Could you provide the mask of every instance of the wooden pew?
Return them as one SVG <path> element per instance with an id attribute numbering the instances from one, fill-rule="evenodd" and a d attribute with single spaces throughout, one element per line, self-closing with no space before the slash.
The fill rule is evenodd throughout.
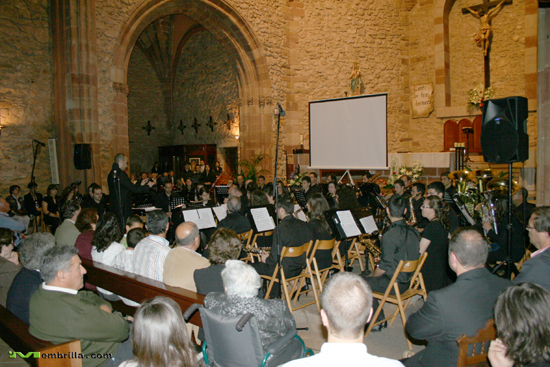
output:
<path id="1" fill-rule="evenodd" d="M 85 277 L 85 281 L 90 284 L 103 288 L 115 294 L 129 299 L 139 303 L 157 296 L 165 296 L 171 298 L 178 303 L 184 313 L 189 306 L 195 303 L 203 304 L 204 296 L 194 292 L 181 288 L 168 286 L 161 282 L 125 271 L 90 260 L 82 258 L 82 264 L 87 271 Z M 133 315 L 137 309 L 127 306 L 121 302 L 111 302 L 115 309 L 129 315 Z M 202 327 L 202 323 L 198 311 L 191 318 L 189 322 L 195 325 Z"/>
<path id="2" fill-rule="evenodd" d="M 81 353 L 81 345 L 79 340 L 74 340 L 63 344 L 55 345 L 49 342 L 38 339 L 31 335 L 28 330 L 29 326 L 8 310 L 0 305 L 0 335 L 3 341 L 11 347 L 13 352 L 19 352 L 26 356 L 30 352 L 40 352 L 41 354 L 53 354 L 57 355 L 58 352 L 62 354 L 71 353 Z M 19 362 L 22 360 L 28 363 L 32 366 L 43 367 L 55 366 L 64 367 L 82 367 L 82 360 L 77 358 L 63 358 L 57 359 L 39 358 L 37 359 L 30 356 L 24 359 L 18 357 L 13 360 Z"/>

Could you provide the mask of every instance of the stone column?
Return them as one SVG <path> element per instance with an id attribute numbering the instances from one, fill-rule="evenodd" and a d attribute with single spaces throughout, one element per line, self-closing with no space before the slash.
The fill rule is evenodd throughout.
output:
<path id="1" fill-rule="evenodd" d="M 537 181 L 536 179 L 537 206 L 550 205 L 550 194 L 549 190 L 550 174 L 550 9 L 541 7 L 538 11 L 539 20 L 538 39 L 538 97 L 537 103 L 538 107 L 537 148 Z"/>
<path id="2" fill-rule="evenodd" d="M 58 156 L 60 179 L 63 186 L 80 178 L 86 186 L 93 182 L 101 183 L 101 173 L 99 156 L 98 96 L 97 45 L 95 17 L 95 0 L 51 0 L 51 23 L 53 43 L 54 87 L 54 122 L 58 144 Z M 83 171 L 75 170 L 73 160 L 74 144 L 87 143 L 92 145 L 92 169 Z"/>

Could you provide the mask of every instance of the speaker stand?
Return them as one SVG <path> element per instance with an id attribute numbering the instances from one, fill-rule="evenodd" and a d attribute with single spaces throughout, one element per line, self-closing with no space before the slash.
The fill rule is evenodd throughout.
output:
<path id="1" fill-rule="evenodd" d="M 511 258 L 512 238 L 513 229 L 512 225 L 513 215 L 512 211 L 513 207 L 512 204 L 513 190 L 512 167 L 513 163 L 509 163 L 508 172 L 508 204 L 507 202 L 508 210 L 508 222 L 506 228 L 507 231 L 506 256 L 505 260 L 498 265 L 494 267 L 492 273 L 496 273 L 498 270 L 504 266 L 505 268 L 504 278 L 510 279 L 513 272 L 516 276 L 519 272 L 515 264 Z"/>

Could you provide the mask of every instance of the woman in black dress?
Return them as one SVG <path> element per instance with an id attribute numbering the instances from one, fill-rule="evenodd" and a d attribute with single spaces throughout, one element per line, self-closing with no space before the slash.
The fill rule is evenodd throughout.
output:
<path id="1" fill-rule="evenodd" d="M 325 218 L 323 213 L 329 210 L 329 205 L 321 192 L 312 194 L 309 198 L 307 205 L 309 221 L 307 224 L 313 235 L 314 245 L 317 240 L 329 240 L 333 239 L 330 228 Z M 315 256 L 319 270 L 329 267 L 332 263 L 332 257 L 331 250 L 318 250 Z"/>
<path id="2" fill-rule="evenodd" d="M 427 292 L 442 288 L 452 283 L 451 274 L 452 272 L 448 264 L 448 251 L 449 239 L 448 224 L 446 221 L 447 216 L 444 212 L 443 201 L 439 196 L 431 195 L 426 198 L 422 207 L 422 216 L 429 220 L 429 224 L 424 229 L 420 243 L 420 255 L 427 251 L 428 255 L 421 271 L 423 275 Z"/>
<path id="3" fill-rule="evenodd" d="M 60 223 L 60 219 L 57 193 L 58 191 L 57 186 L 52 184 L 48 186 L 47 191 L 47 196 L 43 198 L 42 204 L 42 208 L 44 220 L 45 224 L 51 226 L 51 233 L 55 235 L 55 231 Z"/>

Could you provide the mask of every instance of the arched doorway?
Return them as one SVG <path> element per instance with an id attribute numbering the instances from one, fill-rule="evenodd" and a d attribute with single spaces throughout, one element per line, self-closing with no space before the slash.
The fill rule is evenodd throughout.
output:
<path id="1" fill-rule="evenodd" d="M 225 50 L 234 63 L 237 77 L 238 93 L 240 101 L 240 156 L 247 156 L 251 153 L 271 153 L 272 147 L 273 114 L 271 100 L 271 89 L 266 58 L 262 47 L 257 38 L 241 16 L 231 6 L 220 0 L 167 0 L 163 1 L 151 1 L 136 7 L 123 27 L 115 48 L 113 76 L 115 95 L 113 102 L 116 126 L 115 150 L 129 153 L 128 122 L 128 64 L 138 38 L 147 27 L 156 20 L 174 14 L 180 14 L 191 19 L 210 33 Z"/>

